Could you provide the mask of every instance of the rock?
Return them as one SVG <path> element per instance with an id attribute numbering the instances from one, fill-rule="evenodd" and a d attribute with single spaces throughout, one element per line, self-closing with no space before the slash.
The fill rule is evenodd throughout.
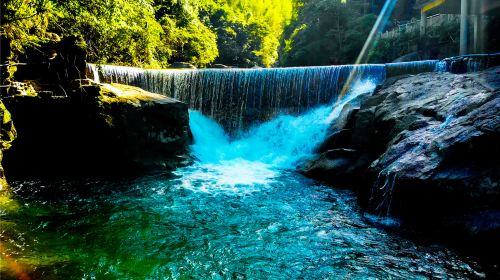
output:
<path id="1" fill-rule="evenodd" d="M 335 131 L 329 134 L 316 150 L 315 152 L 318 153 L 322 153 L 326 152 L 331 149 L 340 148 L 348 148 L 351 146 L 352 140 L 352 130 L 350 129 L 340 129 L 342 130 Z"/>
<path id="2" fill-rule="evenodd" d="M 115 84 L 111 85 L 72 81 L 66 89 L 68 95 L 64 97 L 47 95 L 43 96 L 16 95 L 2 99 L 11 113 L 19 135 L 17 140 L 5 154 L 4 165 L 8 176 L 53 175 L 57 176 L 124 173 L 146 169 L 166 169 L 182 161 L 191 138 L 188 123 L 188 108 L 186 104 L 164 96 L 147 92 L 134 87 Z"/>
<path id="3" fill-rule="evenodd" d="M 456 75 L 452 74 L 423 74 L 401 80 L 377 93 L 383 100 L 359 111 L 375 112 L 373 116 L 365 125 L 375 128 L 371 140 L 375 151 L 384 151 L 370 166 L 368 170 L 372 177 L 387 177 L 396 176 L 392 200 L 391 211 L 404 215 L 423 215 L 442 216 L 464 214 L 474 209 L 487 209 L 499 207 L 500 189 L 498 185 L 500 181 L 500 152 L 497 143 L 500 143 L 500 100 L 498 83 L 500 68 L 494 68 L 479 74 Z M 354 148 L 369 150 L 365 143 L 360 141 L 354 144 Z M 380 205 L 381 201 L 374 201 L 372 192 L 372 204 Z M 362 123 L 368 119 L 356 119 L 356 123 Z"/>
<path id="4" fill-rule="evenodd" d="M 24 95 L 35 96 L 37 95 L 37 91 L 36 91 L 34 86 L 35 85 L 30 82 L 11 82 L 7 88 L 7 90 L 4 96 L 15 95 Z"/>
<path id="5" fill-rule="evenodd" d="M 3 153 L 10 148 L 17 135 L 16 129 L 15 128 L 10 114 L 1 100 L 0 101 L 0 192 L 6 188 L 6 180 L 4 174 L 4 170 L 2 166 Z"/>
<path id="6" fill-rule="evenodd" d="M 453 220 L 464 230 L 471 223 L 455 218 L 469 216 L 481 221 L 478 225 L 498 225 L 493 228 L 477 229 L 482 235 L 490 236 L 484 232 L 499 231 L 498 215 L 484 215 L 480 213 L 497 213 L 500 209 L 500 125 L 500 66 L 480 72 L 465 74 L 439 73 L 428 73 L 391 79 L 385 82 L 373 95 L 362 102 L 360 110 L 355 114 L 353 125 L 330 136 L 320 148 L 321 155 L 301 169 L 304 174 L 336 185 L 349 180 L 362 183 L 358 189 L 360 203 L 370 211 L 380 214 L 396 215 L 411 223 L 446 227 L 445 221 Z M 357 152 L 341 153 L 336 152 L 342 149 Z M 362 181 L 358 176 L 365 176 Z"/>
<path id="7" fill-rule="evenodd" d="M 222 64 L 214 64 L 210 67 L 213 68 L 227 69 L 232 67 Z"/>
<path id="8" fill-rule="evenodd" d="M 67 83 L 75 79 L 80 79 L 85 78 L 86 62 L 86 45 L 81 37 L 65 37 L 61 42 L 48 42 L 36 47 L 27 48 L 23 57 L 19 57 L 19 61 L 26 64 L 17 66 L 17 70 L 14 74 L 14 80 L 22 82 L 28 80 L 36 80 L 43 84 L 52 84 L 56 95 L 62 96 L 65 95 L 65 88 L 68 86 Z"/>
<path id="9" fill-rule="evenodd" d="M 299 171 L 305 175 L 325 182 L 334 184 L 338 187 L 342 187 L 346 186 L 352 188 L 356 188 L 357 181 L 352 179 L 362 175 L 362 171 L 361 166 L 365 166 L 370 163 L 370 158 L 364 155 L 360 155 L 356 150 L 350 149 L 333 149 L 323 153 L 319 157 L 319 158 L 301 167 Z"/>
<path id="10" fill-rule="evenodd" d="M 342 108 L 341 112 L 336 120 L 332 124 L 330 128 L 332 130 L 340 130 L 345 128 L 349 129 L 350 127 L 351 129 L 354 124 L 354 120 L 356 115 L 359 110 L 359 105 L 353 105 L 349 103 Z M 355 102 L 357 101 L 352 101 Z"/>
<path id="11" fill-rule="evenodd" d="M 452 73 L 459 74 L 467 73 L 467 72 L 483 70 L 487 68 L 498 66 L 500 65 L 500 54 L 496 53 L 492 54 L 482 54 L 472 55 L 458 56 L 444 59 L 442 62 L 443 64 L 442 69 Z"/>
<path id="12" fill-rule="evenodd" d="M 189 63 L 183 62 L 175 62 L 170 65 L 170 68 L 179 69 L 195 69 L 197 68 L 193 65 Z"/>

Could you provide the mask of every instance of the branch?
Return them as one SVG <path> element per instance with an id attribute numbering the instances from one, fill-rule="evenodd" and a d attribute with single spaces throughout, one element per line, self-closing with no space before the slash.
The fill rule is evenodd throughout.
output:
<path id="1" fill-rule="evenodd" d="M 3 24 L 15 22 L 16 21 L 28 19 L 38 15 L 41 13 L 43 13 L 47 10 L 40 10 L 33 14 L 32 15 L 18 18 L 11 19 L 9 20 L 5 20 L 7 21 L 3 23 Z"/>

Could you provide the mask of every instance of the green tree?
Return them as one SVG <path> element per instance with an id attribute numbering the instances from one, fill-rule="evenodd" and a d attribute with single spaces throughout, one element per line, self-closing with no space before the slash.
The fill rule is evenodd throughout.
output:
<path id="1" fill-rule="evenodd" d="M 127 64 L 142 66 L 156 64 L 156 51 L 161 45 L 160 37 L 163 31 L 159 23 L 155 20 L 153 7 L 151 1 L 117 0 L 94 0 L 90 1 L 70 0 L 59 0 L 56 5 L 61 12 L 58 21 L 53 22 L 52 28 L 63 36 L 72 36 L 76 35 L 84 37 L 88 47 L 88 57 L 90 61 L 104 63 Z"/>
<path id="2" fill-rule="evenodd" d="M 176 61 L 188 62 L 203 67 L 215 62 L 247 67 L 256 65 L 268 67 L 274 65 L 278 57 L 278 50 L 284 29 L 295 18 L 298 4 L 297 0 L 95 0 L 2 0 L 2 20 L 0 32 L 11 40 L 14 53 L 22 54 L 26 47 L 36 47 L 51 41 L 58 41 L 62 38 L 72 36 L 83 37 L 88 50 L 88 61 L 96 63 L 108 63 L 149 67 L 165 67 Z"/>
<path id="3" fill-rule="evenodd" d="M 304 0 L 297 19 L 286 29 L 280 51 L 280 56 L 279 65 L 284 66 L 304 66 L 317 65 L 348 64 L 354 62 L 362 47 L 377 17 L 372 14 L 367 14 L 363 15 L 356 2 L 352 3 L 339 0 Z"/>
<path id="4" fill-rule="evenodd" d="M 47 0 L 2 0 L 0 6 L 1 11 L 0 16 L 0 35 L 7 37 L 12 41 L 11 45 L 12 51 L 16 54 L 24 52 L 25 47 L 33 46 L 37 46 L 42 43 L 51 40 L 59 40 L 59 36 L 55 33 L 49 31 L 49 23 L 57 18 L 57 11 L 52 2 Z"/>
<path id="5" fill-rule="evenodd" d="M 299 2 L 295 0 L 263 0 L 259 1 L 247 0 L 218 0 L 219 11 L 212 17 L 217 33 L 221 38 L 219 40 L 219 46 L 221 49 L 221 56 L 219 60 L 222 63 L 230 63 L 235 60 L 244 66 L 251 66 L 255 65 L 269 67 L 274 65 L 278 58 L 278 50 L 284 29 L 289 25 L 296 16 L 297 7 L 299 6 Z M 229 42 L 229 46 L 225 44 Z"/>
<path id="6" fill-rule="evenodd" d="M 209 13 L 214 6 L 215 2 L 208 0 L 189 1 L 185 0 L 155 0 L 154 4 L 156 13 L 156 18 L 163 28 L 162 43 L 159 55 L 164 63 L 177 61 L 188 62 L 200 66 L 205 66 L 213 62 L 218 55 L 217 40 L 216 35 L 212 30 L 207 23 L 209 18 L 203 15 Z"/>

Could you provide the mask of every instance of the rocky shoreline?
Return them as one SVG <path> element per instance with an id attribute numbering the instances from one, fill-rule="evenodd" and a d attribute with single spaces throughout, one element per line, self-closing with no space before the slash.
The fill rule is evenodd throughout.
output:
<path id="1" fill-rule="evenodd" d="M 481 72 L 464 74 L 440 73 L 428 73 L 390 78 L 358 107 L 345 111 L 346 122 L 340 127 L 332 127 L 330 135 L 319 149 L 317 158 L 301 167 L 300 171 L 307 176 L 338 186 L 357 190 L 359 203 L 371 213 L 400 217 L 405 223 L 454 233 L 453 238 L 460 236 L 482 243 L 491 252 L 499 248 L 500 224 L 500 134 L 500 67 L 494 67 Z"/>

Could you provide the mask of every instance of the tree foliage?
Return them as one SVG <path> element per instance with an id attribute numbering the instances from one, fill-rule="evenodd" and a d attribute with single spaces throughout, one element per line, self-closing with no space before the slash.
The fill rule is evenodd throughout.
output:
<path id="1" fill-rule="evenodd" d="M 108 63 L 155 67 L 164 67 L 173 62 L 178 61 L 188 62 L 203 67 L 214 62 L 240 66 L 272 66 L 277 59 L 279 42 L 284 28 L 293 18 L 297 0 L 101 0 L 2 0 L 2 12 L 1 33 L 12 40 L 12 48 L 15 54 L 21 54 L 26 47 L 35 47 L 48 41 L 57 41 L 66 36 L 82 36 L 87 44 L 89 61 L 100 63 Z"/>
<path id="2" fill-rule="evenodd" d="M 220 37 L 219 45 L 222 46 L 220 60 L 222 63 L 235 57 L 234 54 L 237 54 L 237 62 L 246 66 L 259 65 L 268 67 L 273 65 L 278 60 L 278 50 L 284 29 L 297 15 L 296 13 L 299 1 L 291 0 L 221 0 L 219 3 L 219 9 L 212 18 Z"/>
<path id="3" fill-rule="evenodd" d="M 297 19 L 286 29 L 280 51 L 280 59 L 279 64 L 283 66 L 331 65 L 332 64 L 346 64 L 354 62 L 362 47 L 376 19 L 375 15 L 370 13 L 363 15 L 362 10 L 356 2 L 352 2 L 339 0 L 303 0 L 304 5 L 301 10 Z"/>
<path id="4" fill-rule="evenodd" d="M 174 62 L 189 62 L 201 68 L 217 63 L 241 67 L 299 66 L 345 64 L 353 63 L 360 52 L 376 19 L 377 15 L 385 0 L 154 0 L 1 0 L 1 16 L 0 35 L 9 38 L 14 56 L 24 54 L 27 48 L 36 48 L 48 42 L 56 42 L 66 37 L 82 37 L 87 47 L 88 61 L 96 63 L 108 63 L 148 67 L 167 67 Z M 449 49 L 454 51 L 458 35 L 456 26 L 444 25 L 438 28 L 430 28 L 425 38 L 420 38 L 417 33 L 403 35 L 397 39 L 380 39 L 369 53 L 370 60 L 374 62 L 386 62 L 415 51 L 415 45 L 420 50 Z M 399 1 L 394 15 L 397 20 L 407 20 L 414 15 L 412 1 Z M 498 19 L 490 20 L 486 29 L 489 36 L 485 47 L 489 52 L 498 51 L 497 40 L 493 35 L 498 28 Z"/>
<path id="5" fill-rule="evenodd" d="M 49 23 L 55 20 L 58 16 L 58 12 L 55 7 L 53 2 L 44 0 L 2 0 L 0 3 L 1 14 L 0 12 L 0 34 L 7 37 L 12 40 L 12 49 L 18 53 L 23 52 L 24 48 L 28 46 L 35 46 L 49 40 L 59 40 L 59 36 L 55 33 L 49 32 Z"/>

